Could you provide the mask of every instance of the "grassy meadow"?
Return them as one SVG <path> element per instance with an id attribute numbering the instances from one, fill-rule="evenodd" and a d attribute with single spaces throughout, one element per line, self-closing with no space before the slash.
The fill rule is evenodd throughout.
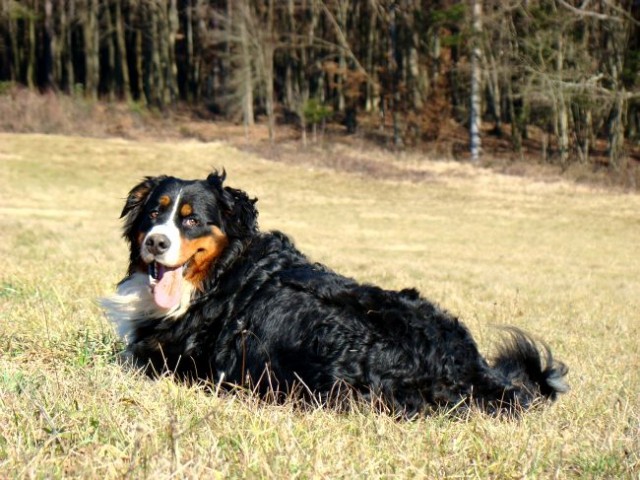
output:
<path id="1" fill-rule="evenodd" d="M 60 136 L 0 134 L 0 478 L 515 478 L 640 478 L 640 196 L 565 183 L 506 176 L 456 163 L 423 161 L 410 155 L 386 160 L 380 152 L 358 152 L 399 169 L 409 167 L 425 172 L 420 182 L 377 179 L 310 166 L 278 163 L 216 143 L 107 140 Z M 567 363 L 572 390 L 552 406 L 533 411 L 519 421 L 497 420 L 475 412 L 462 419 L 437 415 L 408 422 L 369 412 L 365 406 L 344 415 L 324 409 L 299 410 L 290 405 L 264 405 L 249 396 L 216 395 L 164 379 L 154 382 L 120 366 L 115 359 L 121 345 L 97 304 L 97 298 L 109 293 L 124 274 L 127 256 L 118 218 L 127 192 L 142 176 L 164 173 L 199 179 L 215 167 L 227 169 L 228 183 L 258 197 L 261 228 L 285 230 L 311 258 L 359 280 L 394 288 L 417 286 L 423 294 L 461 317 L 471 329 L 483 352 L 490 355 L 500 334 L 497 325 L 516 325 L 549 342 L 556 356 Z"/>

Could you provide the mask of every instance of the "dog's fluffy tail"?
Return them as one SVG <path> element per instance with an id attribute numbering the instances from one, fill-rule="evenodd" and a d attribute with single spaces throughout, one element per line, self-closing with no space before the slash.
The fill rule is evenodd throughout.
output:
<path id="1" fill-rule="evenodd" d="M 548 346 L 543 343 L 537 343 L 529 335 L 516 328 L 510 327 L 505 329 L 508 335 L 499 347 L 492 367 L 503 376 L 511 386 L 502 401 L 508 405 L 501 404 L 511 410 L 513 407 L 528 408 L 541 399 L 555 400 L 558 395 L 568 391 L 569 387 L 564 378 L 568 371 L 566 365 L 554 359 Z"/>

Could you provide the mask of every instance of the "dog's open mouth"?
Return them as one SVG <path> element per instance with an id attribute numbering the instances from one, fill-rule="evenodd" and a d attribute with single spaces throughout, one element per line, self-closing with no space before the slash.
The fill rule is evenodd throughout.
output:
<path id="1" fill-rule="evenodd" d="M 159 307 L 166 309 L 170 309 L 178 305 L 181 300 L 183 289 L 183 273 L 185 265 L 174 267 L 169 267 L 154 261 L 148 265 L 149 273 L 149 279 L 154 300 Z"/>

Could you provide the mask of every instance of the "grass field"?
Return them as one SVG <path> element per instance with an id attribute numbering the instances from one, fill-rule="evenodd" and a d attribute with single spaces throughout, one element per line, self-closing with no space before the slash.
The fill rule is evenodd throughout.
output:
<path id="1" fill-rule="evenodd" d="M 0 438 L 0 478 L 539 478 L 640 478 L 640 197 L 557 182 L 538 182 L 445 162 L 421 162 L 412 156 L 393 160 L 394 167 L 424 170 L 424 180 L 418 183 L 379 180 L 307 166 L 270 162 L 221 144 L 134 142 L 53 136 L 0 134 Z M 550 407 L 531 412 L 519 421 L 496 420 L 475 412 L 460 420 L 442 415 L 407 422 L 372 413 L 365 406 L 345 415 L 320 409 L 301 412 L 290 405 L 262 405 L 249 396 L 218 396 L 164 379 L 152 382 L 116 364 L 115 355 L 121 347 L 95 300 L 109 293 L 125 271 L 126 254 L 118 218 L 127 190 L 144 175 L 166 173 L 189 178 L 203 177 L 211 168 L 227 168 L 229 183 L 259 197 L 261 227 L 289 232 L 300 248 L 313 258 L 357 279 L 392 288 L 416 286 L 428 297 L 465 319 L 483 351 L 490 355 L 499 333 L 495 326 L 514 324 L 547 341 L 570 369 L 571 391 Z"/>

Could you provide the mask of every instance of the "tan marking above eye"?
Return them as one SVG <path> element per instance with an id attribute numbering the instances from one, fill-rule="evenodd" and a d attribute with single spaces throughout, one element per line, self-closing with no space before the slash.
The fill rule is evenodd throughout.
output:
<path id="1" fill-rule="evenodd" d="M 180 212 L 180 213 L 182 217 L 186 217 L 190 216 L 193 212 L 193 209 L 191 205 L 187 203 L 186 203 L 181 207 Z"/>
<path id="2" fill-rule="evenodd" d="M 171 198 L 167 195 L 164 195 L 159 198 L 159 202 L 160 206 L 165 207 L 169 206 L 171 202 Z"/>

